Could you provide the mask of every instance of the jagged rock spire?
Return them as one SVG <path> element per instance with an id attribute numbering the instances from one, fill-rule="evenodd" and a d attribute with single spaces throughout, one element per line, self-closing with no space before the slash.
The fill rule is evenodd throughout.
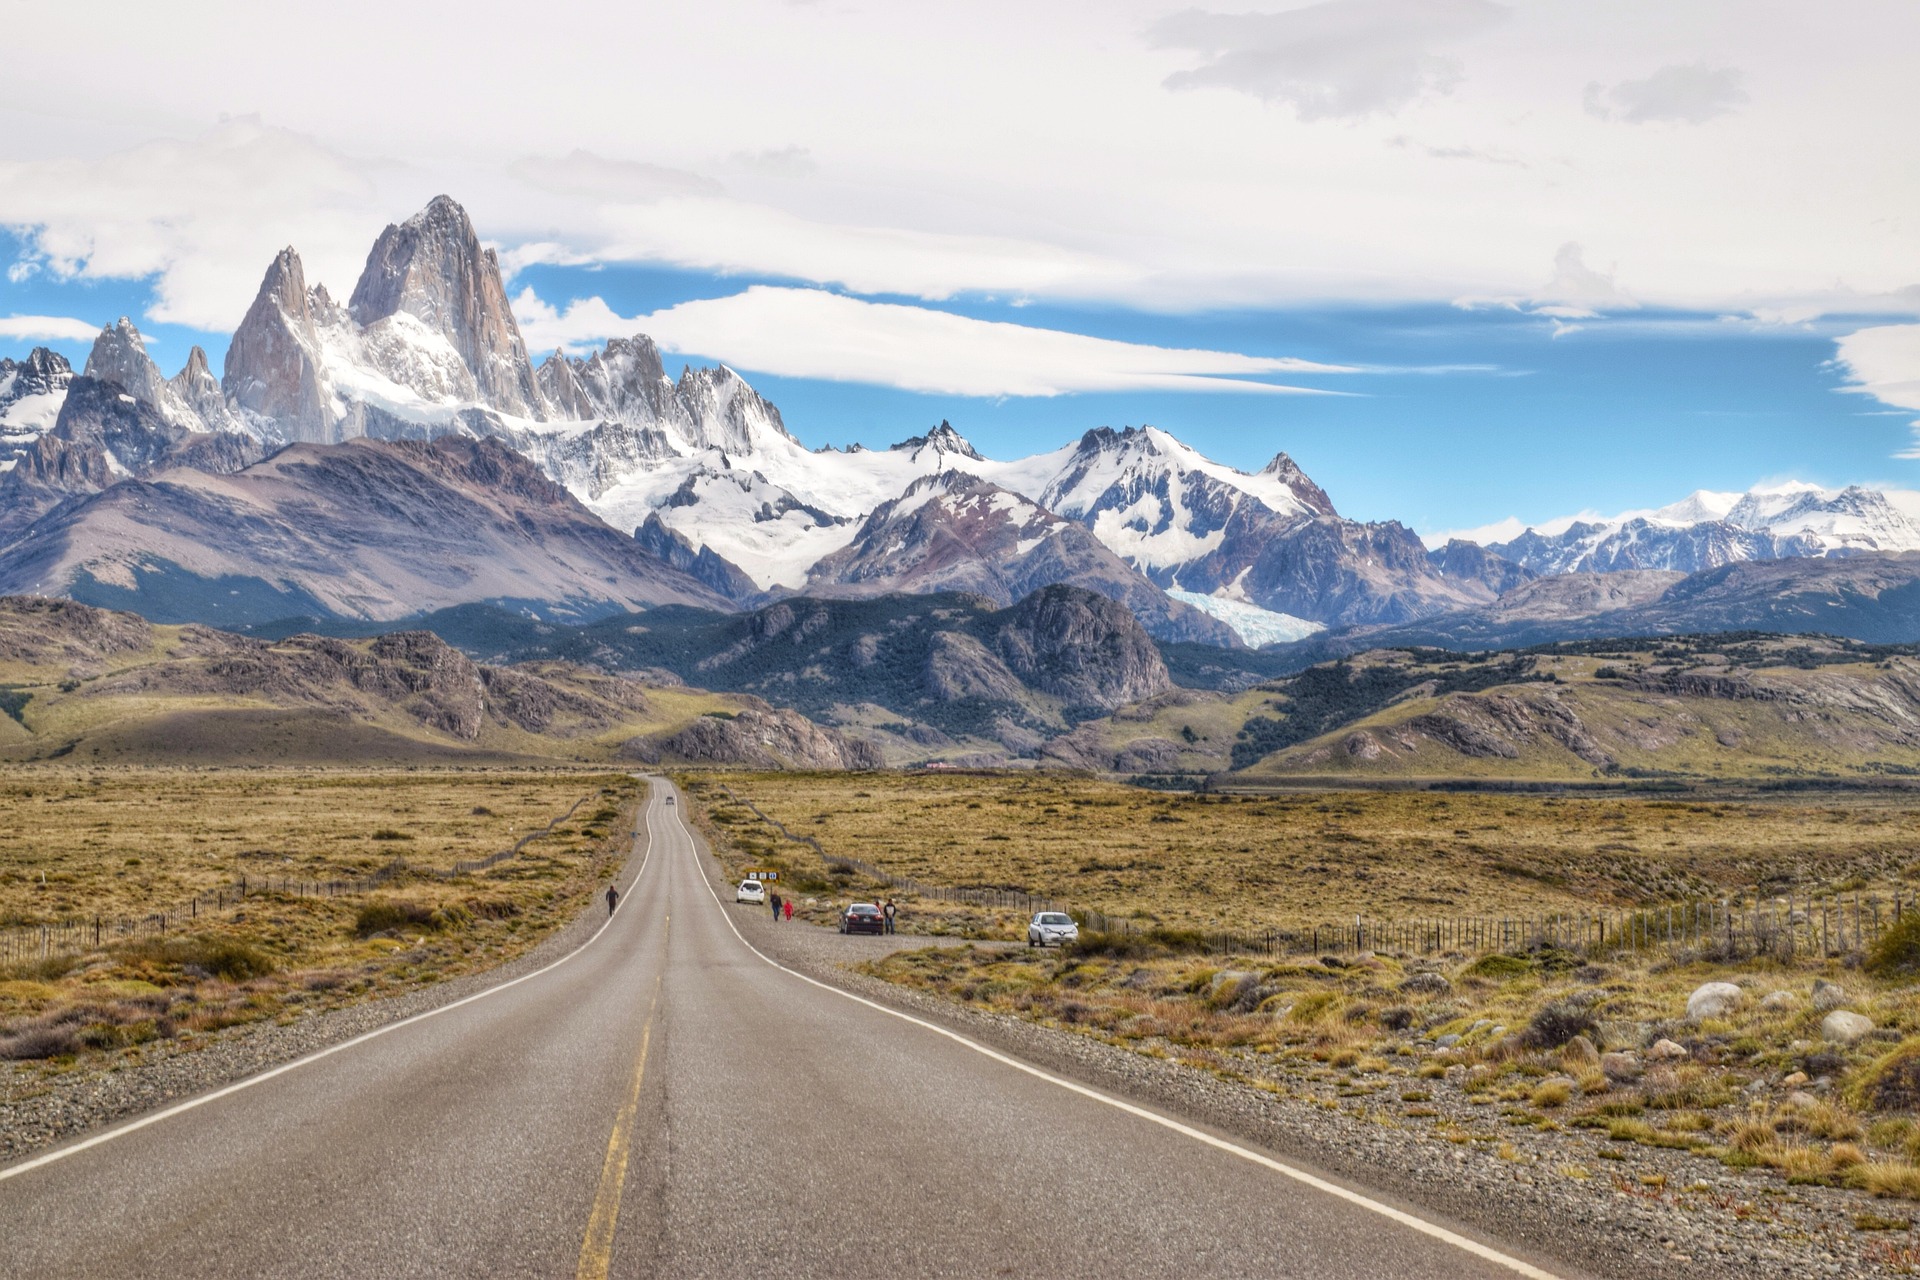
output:
<path id="1" fill-rule="evenodd" d="M 407 222 L 387 226 L 376 242 L 347 306 L 354 321 L 365 328 L 404 312 L 447 339 L 470 370 L 481 399 L 504 413 L 536 418 L 546 418 L 546 404 L 535 379 L 526 348 L 508 302 L 495 252 L 482 247 L 464 208 L 443 194 Z"/>

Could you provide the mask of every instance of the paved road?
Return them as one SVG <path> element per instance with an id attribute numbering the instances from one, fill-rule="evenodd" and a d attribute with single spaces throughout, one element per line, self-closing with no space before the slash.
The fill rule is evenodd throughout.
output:
<path id="1" fill-rule="evenodd" d="M 654 784 L 619 913 L 583 948 L 545 971 L 119 1135 L 0 1172 L 0 1276 L 1179 1276 L 1428 1277 L 1540 1275 L 1486 1247 L 1302 1181 L 1255 1152 L 1118 1105 L 777 967 L 747 946 L 718 896 L 663 783 Z"/>

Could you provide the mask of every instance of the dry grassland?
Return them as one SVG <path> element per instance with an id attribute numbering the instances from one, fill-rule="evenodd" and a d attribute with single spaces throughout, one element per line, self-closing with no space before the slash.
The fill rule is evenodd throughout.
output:
<path id="1" fill-rule="evenodd" d="M 1889 953 L 1782 959 L 1544 947 L 1504 954 L 1272 958 L 1194 953 L 1179 938 L 1192 925 L 1296 924 L 1354 914 L 1518 913 L 1550 907 L 1627 906 L 1791 876 L 1798 885 L 1920 879 L 1916 820 L 1896 797 L 1715 802 L 1332 792 L 1275 798 L 1177 798 L 1071 777 L 1018 775 L 734 776 L 689 777 L 690 807 L 729 866 L 776 865 L 824 923 L 834 903 L 873 896 L 878 887 L 832 867 L 838 855 L 939 884 L 1033 888 L 1069 903 L 1168 927 L 1153 934 L 1089 935 L 1063 954 L 971 947 L 903 952 L 867 966 L 875 976 L 1099 1038 L 1452 1143 L 1496 1149 L 1519 1165 L 1586 1178 L 1609 1163 L 1650 1179 L 1681 1152 L 1706 1176 L 1714 1165 L 1773 1170 L 1790 1183 L 1850 1186 L 1885 1197 L 1920 1197 L 1920 923 Z M 1019 913 L 902 897 L 905 931 L 1005 940 L 1021 936 Z M 1688 995 L 1705 982 L 1733 982 L 1744 993 L 1733 1010 L 1688 1020 Z M 825 845 L 827 862 L 774 832 L 721 786 Z M 1870 1018 L 1873 1030 L 1850 1044 L 1830 1038 L 1824 1020 L 1833 1006 Z M 1815 999 L 1816 979 L 1839 987 Z"/>
<path id="2" fill-rule="evenodd" d="M 176 910 L 188 897 L 238 883 L 361 877 L 400 858 L 409 868 L 372 891 L 332 897 L 267 890 L 173 928 L 165 936 L 109 941 L 91 953 L 0 968 L 0 1059 L 66 1064 L 93 1049 L 140 1053 L 150 1041 L 184 1042 L 231 1025 L 388 994 L 509 960 L 574 915 L 599 888 L 629 843 L 641 785 L 626 775 L 527 773 L 256 774 L 149 771 L 90 774 L 21 771 L 0 783 L 0 922 L 10 925 Z M 447 879 L 430 872 L 500 851 L 559 817 L 584 796 L 573 817 L 490 871 Z"/>
<path id="3" fill-rule="evenodd" d="M 1370 917 L 1489 915 L 1662 903 L 1756 885 L 1880 883 L 1920 866 L 1920 816 L 1897 798 L 1693 801 L 1426 793 L 1324 792 L 1248 798 L 1157 793 L 1076 776 L 1021 774 L 952 775 L 899 773 L 743 775 L 689 780 L 725 784 L 794 831 L 818 837 L 828 855 L 855 858 L 934 884 L 1026 889 L 1070 905 L 1171 927 L 1257 928 Z M 722 808 L 726 828 L 764 853 L 782 852 L 804 863 L 811 854 L 773 839 L 747 811 Z"/>

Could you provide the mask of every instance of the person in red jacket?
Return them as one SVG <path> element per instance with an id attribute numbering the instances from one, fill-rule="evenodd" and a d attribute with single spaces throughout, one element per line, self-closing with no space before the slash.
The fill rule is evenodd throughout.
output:
<path id="1" fill-rule="evenodd" d="M 793 901 L 789 898 L 784 900 L 783 907 L 784 917 L 786 921 L 790 922 L 793 914 Z"/>

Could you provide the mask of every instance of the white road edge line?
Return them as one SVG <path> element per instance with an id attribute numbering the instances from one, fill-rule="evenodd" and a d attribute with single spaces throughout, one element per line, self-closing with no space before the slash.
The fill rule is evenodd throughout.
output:
<path id="1" fill-rule="evenodd" d="M 1036 1068 L 948 1029 L 820 981 L 775 961 L 745 939 L 722 905 L 703 866 L 700 877 L 721 916 L 738 941 L 767 965 L 823 990 L 940 1035 L 990 1059 L 1058 1087 L 1109 1106 L 1265 1168 L 1426 1235 L 1533 1280 L 1561 1280 L 1556 1275 L 1428 1221 L 1325 1180 L 1296 1167 L 1084 1085 Z M 686 831 L 676 803 L 674 820 Z"/>
<path id="2" fill-rule="evenodd" d="M 371 1030 L 353 1038 L 183 1102 L 143 1116 L 64 1147 L 0 1170 L 0 1183 L 51 1164 L 252 1087 L 403 1028 L 497 994 L 562 966 L 592 946 L 612 923 L 611 915 L 587 940 L 571 952 L 546 966 L 453 1002 Z M 646 811 L 648 848 L 628 888 L 630 894 L 646 869 L 655 845 L 653 819 L 662 808 L 658 793 L 650 795 Z"/>

